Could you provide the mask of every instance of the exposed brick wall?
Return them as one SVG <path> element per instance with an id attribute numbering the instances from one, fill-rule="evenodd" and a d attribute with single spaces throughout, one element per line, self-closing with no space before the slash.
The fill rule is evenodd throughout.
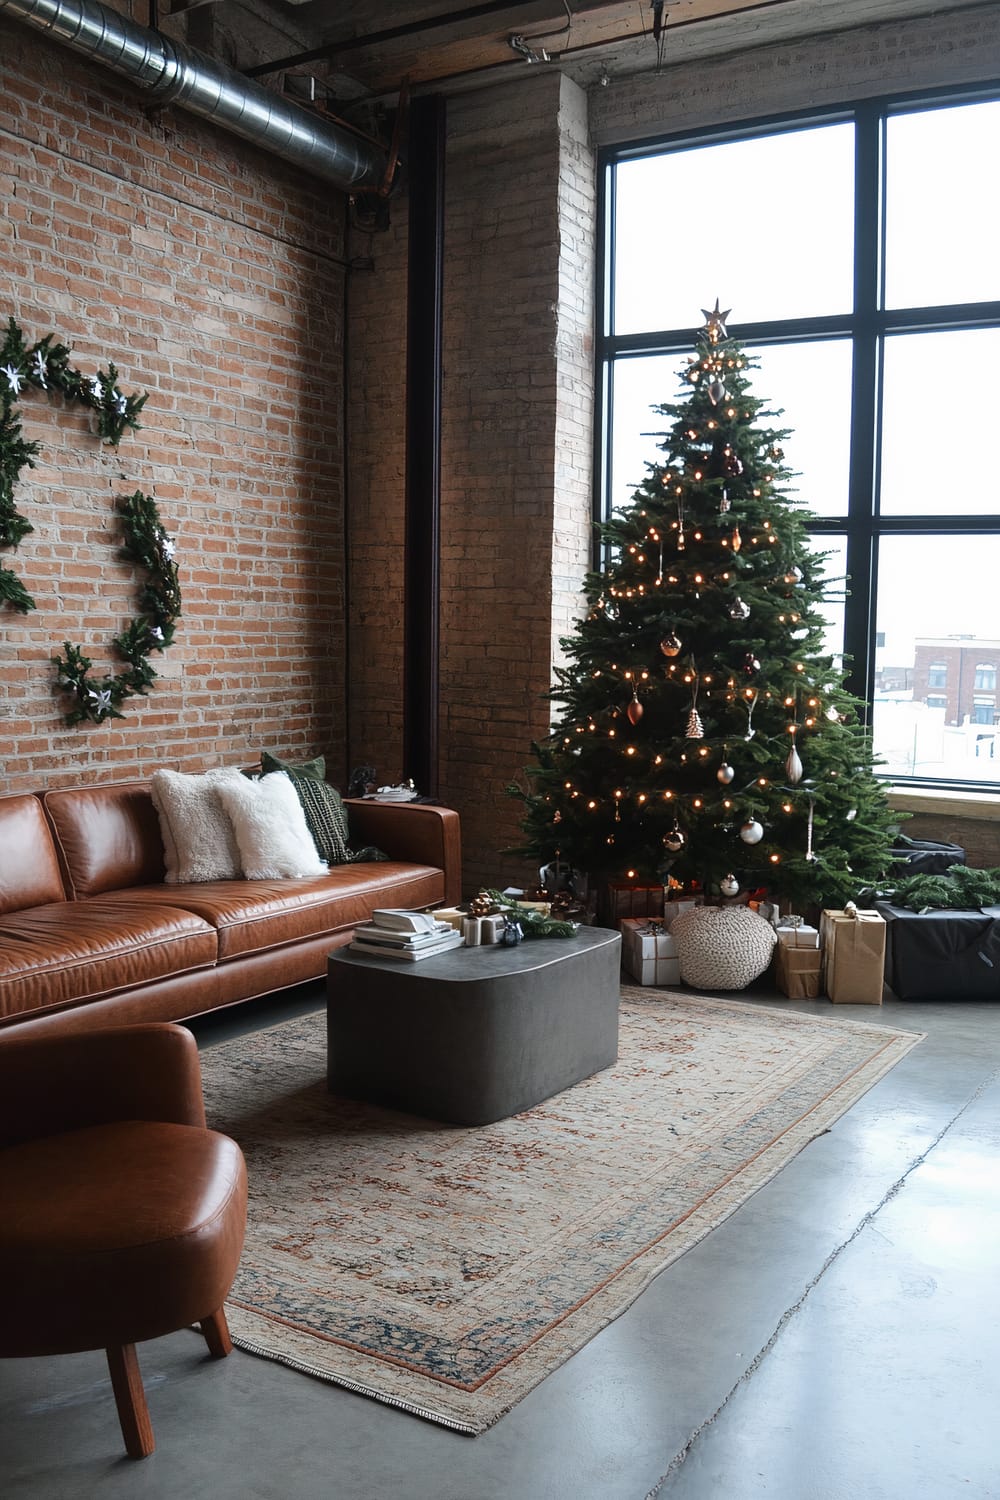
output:
<path id="1" fill-rule="evenodd" d="M 821 107 L 913 89 L 966 84 L 997 78 L 1000 52 L 1000 6 L 978 5 L 964 8 L 940 7 L 935 14 L 902 21 L 890 21 L 798 41 L 744 50 L 739 56 L 722 55 L 616 82 L 590 93 L 590 125 L 594 140 L 602 145 L 680 130 L 692 130 L 804 108 Z"/>
<path id="2" fill-rule="evenodd" d="M 991 868 L 1000 866 L 1000 821 L 956 817 L 944 811 L 940 813 L 916 813 L 901 824 L 901 832 L 909 838 L 957 843 L 965 849 L 967 865 L 977 868 Z"/>
<path id="3" fill-rule="evenodd" d="M 467 886 L 531 877 L 523 862 L 502 861 L 497 852 L 518 840 L 518 809 L 504 789 L 530 758 L 530 741 L 549 729 L 548 691 L 555 638 L 569 630 L 589 552 L 593 175 L 582 93 L 551 72 L 449 103 L 445 177 L 444 368 L 442 438 L 441 661 L 440 796 L 462 813 Z M 405 382 L 405 200 L 392 200 L 392 231 L 373 239 L 374 276 L 351 278 L 349 479 L 352 660 L 351 759 L 378 764 L 380 776 L 401 774 L 401 549 L 405 465 L 401 407 Z M 352 236 L 352 252 L 368 253 L 367 242 Z"/>
<path id="4" fill-rule="evenodd" d="M 0 318 L 13 314 L 31 341 L 53 330 L 72 347 L 72 362 L 87 372 L 112 358 L 125 391 L 149 390 L 140 433 L 125 435 L 117 451 L 98 445 L 86 414 L 32 392 L 22 404 L 26 436 L 43 444 L 36 469 L 26 472 L 16 498 L 36 530 L 4 561 L 15 566 L 39 606 L 32 615 L 0 614 L 0 712 L 4 745 L 1 790 L 63 785 L 84 775 L 117 780 L 166 765 L 195 770 L 218 762 L 249 763 L 263 746 L 303 754 L 325 751 L 338 775 L 344 765 L 344 586 L 342 464 L 343 199 L 336 192 L 182 112 L 148 113 L 139 94 L 107 72 L 13 23 L 0 22 L 0 240 L 4 270 Z M 129 699 L 121 722 L 67 729 L 51 686 L 50 657 L 67 639 L 81 645 L 100 671 L 110 667 L 109 640 L 136 611 L 136 574 L 117 559 L 112 499 L 137 488 L 153 494 L 177 548 L 184 607 L 174 647 L 153 662 L 161 677 L 146 703 Z"/>

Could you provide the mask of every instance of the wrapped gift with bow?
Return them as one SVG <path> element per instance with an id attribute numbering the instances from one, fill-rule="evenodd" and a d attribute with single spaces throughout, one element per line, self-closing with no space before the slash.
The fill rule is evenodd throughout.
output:
<path id="1" fill-rule="evenodd" d="M 802 916 L 790 914 L 780 917 L 777 924 L 776 933 L 779 944 L 797 948 L 808 948 L 818 950 L 820 946 L 820 937 L 818 929 L 806 923 Z"/>
<path id="2" fill-rule="evenodd" d="M 816 999 L 820 993 L 822 968 L 822 955 L 820 951 L 818 930 L 805 924 L 801 916 L 783 916 L 776 931 L 777 941 L 774 952 L 775 980 L 780 991 L 787 997 L 793 999 Z"/>
<path id="3" fill-rule="evenodd" d="M 886 924 L 881 914 L 873 910 L 861 910 L 853 903 L 848 903 L 843 910 L 824 910 L 821 919 L 821 941 L 824 952 L 825 988 L 831 1002 L 876 1005 L 882 1004 L 886 942 Z"/>

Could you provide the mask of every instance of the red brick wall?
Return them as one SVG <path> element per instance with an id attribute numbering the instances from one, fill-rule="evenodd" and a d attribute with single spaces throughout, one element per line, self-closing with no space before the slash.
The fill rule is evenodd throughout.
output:
<path id="1" fill-rule="evenodd" d="M 166 765 L 193 770 L 217 763 L 249 763 L 263 746 L 304 755 L 324 750 L 338 776 L 344 765 L 344 589 L 342 455 L 343 200 L 335 191 L 180 111 L 147 112 L 140 95 L 110 74 L 17 25 L 0 21 L 0 320 L 13 314 L 30 342 L 52 330 L 72 348 L 72 362 L 86 372 L 112 359 L 125 391 L 150 391 L 140 433 L 126 435 L 117 450 L 99 446 L 85 414 L 33 392 L 22 403 L 26 436 L 43 444 L 36 469 L 26 471 L 16 499 L 36 531 L 2 561 L 16 568 L 39 607 L 29 616 L 0 612 L 1 791 L 66 784 L 84 775 L 116 780 Z M 130 699 L 120 722 L 69 729 L 63 724 L 48 659 L 67 639 L 80 645 L 99 670 L 110 668 L 109 640 L 137 610 L 135 571 L 117 560 L 112 498 L 139 488 L 155 496 L 166 528 L 176 537 L 184 609 L 173 648 L 153 661 L 161 676 L 146 704 Z"/>
<path id="2" fill-rule="evenodd" d="M 518 806 L 504 790 L 530 760 L 530 740 L 547 734 L 552 661 L 557 636 L 569 632 L 589 551 L 594 176 L 582 92 L 554 72 L 449 101 L 445 177 L 444 357 L 442 442 L 440 797 L 462 814 L 465 886 L 535 880 L 532 869 L 499 853 L 519 841 Z M 401 774 L 402 549 L 404 452 L 406 200 L 392 199 L 390 233 L 353 241 L 353 252 L 374 257 L 374 273 L 352 277 L 350 290 L 349 461 L 352 762 L 373 762 L 388 780 Z"/>

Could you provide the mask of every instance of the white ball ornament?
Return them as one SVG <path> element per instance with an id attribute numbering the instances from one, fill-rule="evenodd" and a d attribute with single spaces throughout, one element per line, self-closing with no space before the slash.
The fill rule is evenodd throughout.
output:
<path id="1" fill-rule="evenodd" d="M 723 877 L 720 883 L 720 890 L 723 895 L 728 897 L 732 897 L 738 894 L 740 887 L 736 876 L 730 873 Z"/>
<path id="2" fill-rule="evenodd" d="M 749 820 L 741 826 L 739 831 L 740 837 L 745 843 L 753 845 L 761 841 L 764 835 L 764 828 L 757 820 Z"/>
<path id="3" fill-rule="evenodd" d="M 718 768 L 716 773 L 717 779 L 721 784 L 726 785 L 731 784 L 735 776 L 735 768 L 729 764 L 724 762 Z"/>

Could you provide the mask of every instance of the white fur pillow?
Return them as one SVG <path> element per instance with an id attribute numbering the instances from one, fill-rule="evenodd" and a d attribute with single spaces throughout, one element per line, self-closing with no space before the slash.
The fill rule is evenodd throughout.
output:
<path id="1" fill-rule="evenodd" d="M 245 779 L 237 768 L 221 768 L 198 776 L 162 769 L 153 774 L 150 787 L 152 799 L 158 814 L 164 848 L 167 883 L 201 882 L 240 878 L 242 874 L 239 851 L 233 827 L 217 795 L 218 787 L 228 781 Z"/>
<path id="2" fill-rule="evenodd" d="M 241 776 L 239 780 L 218 784 L 218 794 L 232 822 L 245 875 L 248 879 L 313 877 L 328 873 L 328 866 L 319 856 L 308 828 L 300 800 L 288 775 L 280 771 L 253 782 Z"/>

